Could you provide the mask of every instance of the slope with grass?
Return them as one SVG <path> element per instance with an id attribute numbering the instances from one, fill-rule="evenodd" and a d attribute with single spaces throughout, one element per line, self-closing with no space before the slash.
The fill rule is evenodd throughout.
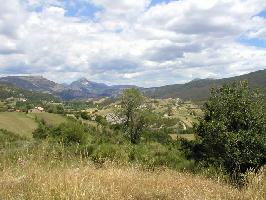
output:
<path id="1" fill-rule="evenodd" d="M 28 114 L 28 116 L 34 119 L 35 117 L 38 121 L 42 120 L 44 121 L 49 125 L 54 126 L 58 125 L 67 121 L 67 118 L 61 115 L 57 114 L 50 113 L 44 112 L 42 113 L 32 113 Z"/>
<path id="2" fill-rule="evenodd" d="M 54 126 L 58 125 L 67 121 L 67 118 L 58 114 L 46 113 L 34 113 L 28 114 L 24 113 L 12 112 L 0 112 L 0 129 L 4 129 L 19 135 L 24 136 L 30 138 L 32 137 L 32 133 L 38 126 L 38 124 L 35 119 L 35 116 L 37 120 L 43 120 L 49 125 Z"/>
<path id="3" fill-rule="evenodd" d="M 29 117 L 24 113 L 10 112 L 0 112 L 0 129 L 5 129 L 18 135 L 28 137 L 32 137 L 32 135 L 31 133 L 36 129 L 38 125 L 35 121 L 35 120 Z"/>

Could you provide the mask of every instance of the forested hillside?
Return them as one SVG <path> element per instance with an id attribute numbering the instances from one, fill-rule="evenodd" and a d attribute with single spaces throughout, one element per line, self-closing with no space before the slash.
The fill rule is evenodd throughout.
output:
<path id="1" fill-rule="evenodd" d="M 266 70 L 261 70 L 244 75 L 228 78 L 220 79 L 214 80 L 216 79 L 201 79 L 192 81 L 185 84 L 178 84 L 144 89 L 145 94 L 151 97 L 160 98 L 178 97 L 185 100 L 191 100 L 196 101 L 205 100 L 209 97 L 210 89 L 214 87 L 220 87 L 224 84 L 232 83 L 233 81 L 246 80 L 248 81 L 251 88 L 259 88 L 266 95 Z"/>
<path id="2" fill-rule="evenodd" d="M 58 101 L 58 98 L 57 98 L 50 94 L 39 92 L 34 92 L 16 87 L 8 84 L 5 84 L 1 83 L 0 86 L 0 100 L 5 100 L 8 98 L 24 98 L 31 101 L 31 102 L 44 101 Z"/>

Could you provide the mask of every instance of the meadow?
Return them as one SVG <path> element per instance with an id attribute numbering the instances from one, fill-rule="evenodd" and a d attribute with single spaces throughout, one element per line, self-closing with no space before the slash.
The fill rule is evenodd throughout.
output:
<path id="1" fill-rule="evenodd" d="M 55 126 L 65 122 L 67 122 L 67 118 L 61 115 L 52 113 L 43 112 L 41 113 L 31 113 L 27 115 L 31 117 L 31 118 L 35 118 L 35 116 L 38 121 L 44 120 L 42 121 L 44 121 L 49 125 Z"/>
<path id="2" fill-rule="evenodd" d="M 29 117 L 24 113 L 12 112 L 0 112 L 0 127 L 1 129 L 5 129 L 21 136 L 32 137 L 32 134 L 31 134 L 38 126 L 38 125 L 35 121 L 35 120 Z"/>
<path id="3" fill-rule="evenodd" d="M 35 117 L 38 121 L 43 120 L 49 125 L 51 125 L 55 126 L 67 121 L 67 118 L 63 116 L 58 114 L 48 113 L 32 113 L 28 114 L 20 112 L 0 112 L 0 129 L 4 129 L 19 135 L 24 136 L 30 138 L 32 137 L 32 132 L 38 127 L 38 123 L 35 119 Z"/>

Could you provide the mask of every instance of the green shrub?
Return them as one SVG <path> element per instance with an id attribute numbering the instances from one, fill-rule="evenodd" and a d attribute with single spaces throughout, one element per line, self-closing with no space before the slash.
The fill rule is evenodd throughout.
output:
<path id="1" fill-rule="evenodd" d="M 91 117 L 89 116 L 87 112 L 80 112 L 80 115 L 82 119 L 87 120 L 91 120 Z"/>
<path id="2" fill-rule="evenodd" d="M 57 127 L 52 129 L 50 133 L 50 137 L 54 138 L 56 140 L 68 145 L 72 143 L 76 143 L 82 145 L 84 145 L 88 143 L 90 139 L 89 129 L 88 126 L 84 125 L 74 121 L 70 122 L 61 124 Z"/>
<path id="3" fill-rule="evenodd" d="M 163 144 L 167 144 L 172 142 L 172 140 L 170 136 L 169 135 L 167 130 L 146 130 L 143 134 L 142 138 L 145 142 L 149 142 L 152 141 L 157 142 Z"/>
<path id="4" fill-rule="evenodd" d="M 49 128 L 45 125 L 45 123 L 40 122 L 37 129 L 33 131 L 33 138 L 38 139 L 45 139 L 49 136 L 50 132 Z"/>
<path id="5" fill-rule="evenodd" d="M 129 144 L 129 142 L 127 137 L 125 134 L 118 130 L 112 130 L 105 127 L 103 127 L 103 128 L 95 130 L 93 133 L 93 139 L 92 143 L 97 144 L 109 143 L 112 144 Z"/>
<path id="6" fill-rule="evenodd" d="M 107 126 L 108 124 L 108 123 L 105 117 L 101 116 L 102 115 L 97 115 L 95 119 L 95 120 L 99 126 L 100 125 Z"/>
<path id="7" fill-rule="evenodd" d="M 171 145 L 166 146 L 156 142 L 152 142 L 152 143 L 136 145 L 133 149 L 130 155 L 130 160 L 141 164 L 146 165 L 152 168 L 158 166 L 167 166 L 174 169 L 181 169 L 188 168 L 191 162 L 185 159 L 181 152 L 175 145 L 171 146 Z"/>
<path id="8" fill-rule="evenodd" d="M 92 157 L 92 160 L 98 163 L 101 163 L 106 161 L 107 160 L 114 161 L 120 163 L 127 163 L 128 161 L 128 153 L 129 151 L 127 147 L 125 146 L 120 145 L 110 144 L 105 143 L 98 146 L 97 148 L 93 153 L 91 157 Z"/>

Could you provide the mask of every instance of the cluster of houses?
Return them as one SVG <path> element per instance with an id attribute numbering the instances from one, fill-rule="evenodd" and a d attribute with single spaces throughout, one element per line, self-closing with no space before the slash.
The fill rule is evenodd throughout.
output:
<path id="1" fill-rule="evenodd" d="M 28 100 L 25 98 L 20 98 L 9 97 L 8 99 L 7 97 L 5 101 L 9 102 L 7 101 L 14 101 L 25 102 Z"/>
<path id="2" fill-rule="evenodd" d="M 40 107 L 34 107 L 33 109 L 29 109 L 28 112 L 29 113 L 40 113 L 45 111 L 44 108 Z"/>

